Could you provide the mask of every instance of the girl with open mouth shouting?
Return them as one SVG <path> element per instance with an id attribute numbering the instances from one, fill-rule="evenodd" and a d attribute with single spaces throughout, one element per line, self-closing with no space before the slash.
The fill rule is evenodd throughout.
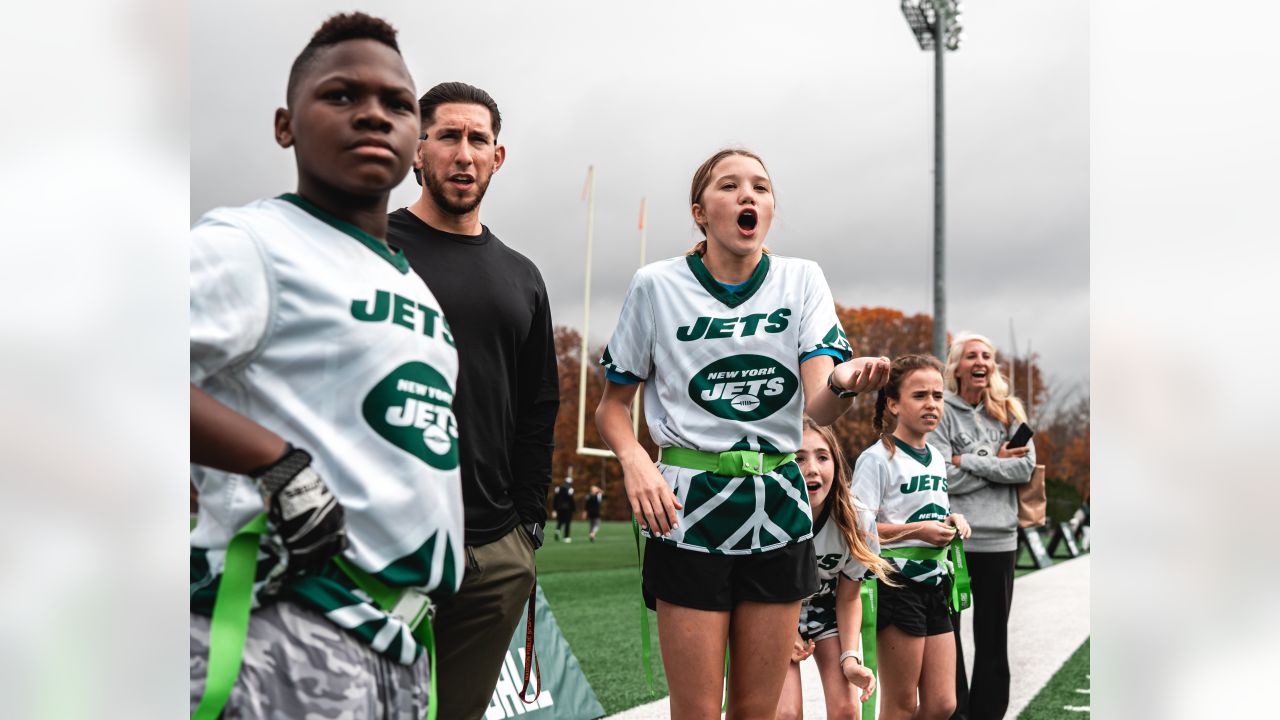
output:
<path id="1" fill-rule="evenodd" d="M 643 570 L 646 603 L 656 611 L 673 718 L 719 718 L 728 647 L 727 710 L 730 718 L 774 718 L 796 633 L 800 601 L 817 591 L 812 515 L 802 473 L 793 458 L 801 446 L 803 413 L 826 426 L 848 409 L 851 395 L 880 388 L 888 372 L 888 358 L 853 358 L 823 274 L 814 262 L 770 254 L 763 247 L 776 209 L 772 180 L 757 154 L 729 148 L 709 157 L 694 173 L 690 195 L 691 214 L 704 238 L 689 254 L 649 264 L 636 273 L 627 292 L 619 321 L 602 358 L 608 381 L 595 417 L 602 436 L 621 462 L 628 501 L 647 539 Z M 662 452 L 657 463 L 647 456 L 632 431 L 630 405 L 641 382 L 645 384 L 647 427 Z"/>
<path id="2" fill-rule="evenodd" d="M 866 702 L 876 687 L 875 673 L 864 664 L 860 635 L 864 610 L 860 592 L 862 580 L 886 579 L 892 567 L 878 556 L 879 546 L 873 513 L 851 495 L 851 469 L 831 428 L 817 426 L 811 419 L 805 418 L 802 446 L 795 456 L 805 478 L 814 517 L 814 542 L 820 590 L 802 602 L 796 640 L 778 711 L 778 720 L 800 720 L 804 709 L 799 661 L 811 655 L 815 658 L 822 684 L 827 720 L 853 720 L 861 716 L 860 702 Z"/>

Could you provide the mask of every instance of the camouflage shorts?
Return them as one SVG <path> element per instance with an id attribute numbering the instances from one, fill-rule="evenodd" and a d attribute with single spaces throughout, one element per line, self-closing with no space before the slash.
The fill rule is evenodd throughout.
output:
<path id="1" fill-rule="evenodd" d="M 825 593 L 821 592 L 804 600 L 801 606 L 798 629 L 800 636 L 806 640 L 818 641 L 838 636 L 838 630 L 835 611 L 835 592 Z"/>
<path id="2" fill-rule="evenodd" d="M 262 718 L 393 718 L 397 720 L 419 720 L 426 716 L 429 691 L 428 658 L 426 652 L 411 666 L 402 665 L 381 656 L 360 640 L 332 623 L 319 613 L 297 603 L 280 601 L 252 612 L 241 669 L 222 716 L 224 720 L 256 720 Z M 190 679 L 191 707 L 193 713 L 204 691 L 208 651 L 210 618 L 192 613 L 190 631 Z"/>

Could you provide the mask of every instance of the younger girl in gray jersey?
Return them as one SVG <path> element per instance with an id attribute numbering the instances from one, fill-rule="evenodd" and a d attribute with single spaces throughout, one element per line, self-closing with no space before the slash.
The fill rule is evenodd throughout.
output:
<path id="1" fill-rule="evenodd" d="M 862 579 L 884 578 L 893 569 L 878 556 L 879 544 L 871 511 L 850 495 L 851 470 L 833 432 L 805 417 L 802 444 L 796 455 L 807 489 L 814 518 L 814 544 L 820 590 L 802 602 L 798 634 L 777 714 L 778 720 L 797 720 L 802 717 L 803 701 L 799 662 L 812 654 L 819 669 L 828 720 L 852 720 L 860 716 L 860 702 L 866 702 L 875 688 L 875 674 L 863 664 L 860 635 L 863 612 L 860 589 Z"/>
<path id="2" fill-rule="evenodd" d="M 882 438 L 859 456 L 854 473 L 854 493 L 875 511 L 882 556 L 889 558 L 896 569 L 892 576 L 897 586 L 880 582 L 877 616 L 878 663 L 882 682 L 880 720 L 942 720 L 949 717 L 955 708 L 955 650 L 949 611 L 952 568 L 945 551 L 956 535 L 968 538 L 969 528 L 963 517 L 949 511 L 945 458 L 924 439 L 941 421 L 943 410 L 943 384 L 940 364 L 930 356 L 908 355 L 893 360 L 888 382 L 878 396 L 875 423 Z"/>

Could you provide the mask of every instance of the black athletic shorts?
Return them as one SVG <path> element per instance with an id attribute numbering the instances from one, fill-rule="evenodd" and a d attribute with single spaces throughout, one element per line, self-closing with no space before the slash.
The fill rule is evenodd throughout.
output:
<path id="1" fill-rule="evenodd" d="M 953 632 L 950 616 L 950 580 L 945 578 L 941 585 L 931 586 L 913 581 L 893 572 L 890 576 L 900 587 L 891 587 L 878 579 L 877 632 L 892 624 L 910 636 L 923 637 Z"/>
<path id="2" fill-rule="evenodd" d="M 683 549 L 649 538 L 646 543 L 643 566 L 644 603 L 651 609 L 656 609 L 656 599 L 689 608 L 714 611 L 728 611 L 741 601 L 784 603 L 801 600 L 819 590 L 812 539 L 764 553 L 745 555 L 715 554 Z"/>

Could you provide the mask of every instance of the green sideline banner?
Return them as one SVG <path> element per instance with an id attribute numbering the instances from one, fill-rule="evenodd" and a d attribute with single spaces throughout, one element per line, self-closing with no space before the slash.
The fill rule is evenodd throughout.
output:
<path id="1" fill-rule="evenodd" d="M 581 670 L 580 666 L 561 632 L 539 585 L 536 592 L 535 617 L 535 648 L 542 679 L 541 693 L 535 702 L 526 705 L 519 697 L 523 683 L 526 634 L 527 603 L 522 609 L 520 622 L 511 640 L 485 720 L 501 720 L 505 718 L 521 717 L 530 720 L 594 720 L 604 716 L 604 711 Z M 531 673 L 526 699 L 533 699 L 537 686 L 536 676 Z"/>

